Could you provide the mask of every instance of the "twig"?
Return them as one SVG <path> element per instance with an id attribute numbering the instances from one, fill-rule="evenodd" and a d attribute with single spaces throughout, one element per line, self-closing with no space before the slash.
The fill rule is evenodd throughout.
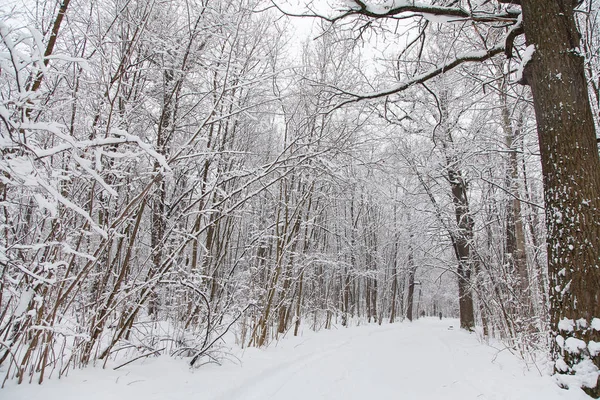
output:
<path id="1" fill-rule="evenodd" d="M 141 358 L 150 356 L 166 349 L 166 347 L 163 347 L 163 348 L 147 353 L 144 354 L 134 358 L 112 369 L 115 370 L 116 370 L 133 362 Z"/>

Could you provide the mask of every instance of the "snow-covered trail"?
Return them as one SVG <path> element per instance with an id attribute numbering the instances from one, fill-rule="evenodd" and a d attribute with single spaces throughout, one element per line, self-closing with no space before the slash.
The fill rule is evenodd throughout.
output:
<path id="1" fill-rule="evenodd" d="M 174 360 L 167 357 L 136 362 L 116 371 L 90 368 L 73 372 L 68 379 L 49 381 L 42 386 L 35 385 L 11 386 L 0 392 L 0 399 L 23 400 L 36 399 L 53 400 L 77 399 L 92 400 L 101 399 L 186 400 L 191 399 L 214 400 L 262 400 L 275 399 L 298 400 L 334 399 L 355 400 L 376 399 L 455 400 L 520 400 L 589 399 L 579 390 L 561 390 L 547 377 L 541 377 L 535 368 L 528 370 L 524 364 L 509 353 L 479 343 L 475 336 L 456 329 L 458 321 L 426 319 L 410 323 L 340 329 L 283 340 L 277 346 L 265 350 L 247 349 L 241 358 L 242 365 L 208 366 L 191 373 L 182 360 Z"/>

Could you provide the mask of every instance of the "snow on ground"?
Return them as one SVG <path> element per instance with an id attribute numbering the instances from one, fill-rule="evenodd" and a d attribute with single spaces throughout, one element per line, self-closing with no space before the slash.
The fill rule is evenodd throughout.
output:
<path id="1" fill-rule="evenodd" d="M 551 377 L 541 377 L 536 368 L 530 368 L 507 351 L 500 351 L 478 342 L 476 336 L 457 329 L 458 320 L 446 320 L 425 319 L 410 323 L 400 323 L 380 326 L 372 325 L 350 328 L 340 328 L 317 333 L 307 332 L 301 337 L 289 337 L 265 350 L 247 349 L 240 354 L 241 364 L 208 365 L 191 372 L 184 360 L 162 357 L 139 360 L 118 370 L 91 368 L 73 371 L 65 380 L 50 379 L 42 385 L 17 385 L 13 382 L 0 392 L 0 399 L 21 400 L 41 399 L 46 400 L 120 400 L 187 400 L 191 399 L 214 400 L 260 400 L 275 399 L 298 400 L 330 399 L 359 400 L 371 399 L 442 400 L 560 400 L 579 400 L 590 399 L 580 390 L 563 390 L 557 387 Z"/>

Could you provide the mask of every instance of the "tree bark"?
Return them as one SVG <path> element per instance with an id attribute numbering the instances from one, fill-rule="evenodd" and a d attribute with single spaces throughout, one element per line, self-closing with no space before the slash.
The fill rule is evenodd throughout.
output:
<path id="1" fill-rule="evenodd" d="M 472 262 L 471 245 L 473 237 L 474 222 L 469 206 L 467 182 L 464 178 L 459 161 L 452 153 L 448 147 L 454 143 L 452 132 L 449 127 L 448 93 L 443 90 L 439 97 L 440 117 L 440 122 L 443 129 L 442 146 L 446 160 L 447 179 L 450 185 L 456 223 L 456 231 L 450 232 L 453 247 L 458 264 L 457 270 L 459 298 L 460 328 L 473 332 L 475 324 L 473 297 L 471 278 L 472 272 Z"/>
<path id="2" fill-rule="evenodd" d="M 470 331 L 474 329 L 475 324 L 473 298 L 471 283 L 472 268 L 471 261 L 471 242 L 473 238 L 473 232 L 474 222 L 470 213 L 467 192 L 467 184 L 463 178 L 461 171 L 457 169 L 456 161 L 447 156 L 447 168 L 448 180 L 450 184 L 455 215 L 458 231 L 454 236 L 452 243 L 458 263 L 457 272 L 458 279 L 459 299 L 460 323 L 461 328 Z"/>
<path id="3" fill-rule="evenodd" d="M 523 307 L 523 315 L 529 316 L 530 312 L 531 295 L 529 289 L 529 278 L 525 248 L 525 241 L 524 230 L 521 215 L 521 204 L 518 178 L 519 178 L 516 140 L 520 133 L 520 129 L 521 121 L 518 122 L 519 126 L 516 130 L 513 130 L 510 118 L 510 113 L 507 101 L 507 96 L 504 83 L 501 88 L 501 92 L 500 96 L 502 103 L 502 120 L 506 144 L 506 148 L 509 153 L 508 166 L 506 176 L 506 186 L 509 192 L 512 197 L 507 204 L 506 217 L 506 256 L 518 281 L 518 286 L 520 301 Z"/>
<path id="4" fill-rule="evenodd" d="M 575 20 L 573 8 L 576 4 L 573 0 L 522 0 L 522 6 L 524 27 L 528 45 L 535 45 L 532 61 L 525 68 L 525 76 L 532 89 L 537 122 L 543 173 L 546 211 L 548 262 L 550 285 L 551 321 L 553 352 L 558 373 L 572 374 L 580 362 L 590 358 L 597 368 L 600 364 L 600 355 L 592 355 L 585 349 L 570 353 L 560 343 L 573 336 L 587 343 L 600 340 L 600 331 L 590 328 L 592 320 L 600 317 L 600 167 L 594 122 L 588 96 L 588 89 L 584 71 L 584 60 L 579 51 L 580 39 Z M 600 397 L 600 387 L 597 378 L 595 384 L 589 381 L 585 392 L 595 398 Z M 571 331 L 559 329 L 559 322 L 565 319 L 576 321 Z"/>
<path id="5" fill-rule="evenodd" d="M 458 262 L 457 274 L 458 276 L 459 298 L 460 320 L 461 329 L 472 331 L 475 325 L 474 314 L 473 297 L 471 287 L 471 241 L 473 237 L 473 230 L 474 222 L 469 212 L 466 184 L 460 172 L 454 170 L 452 165 L 449 161 L 448 166 L 448 176 L 451 187 L 453 204 L 454 202 L 456 220 L 459 231 L 453 243 Z"/>
<path id="6" fill-rule="evenodd" d="M 407 313 L 406 313 L 408 321 L 412 321 L 414 317 L 413 315 L 414 301 L 414 292 L 415 282 L 416 268 L 414 264 L 414 256 L 413 252 L 412 243 L 409 242 L 408 249 L 408 283 L 407 306 Z M 410 236 L 411 240 L 413 236 L 412 233 Z"/>

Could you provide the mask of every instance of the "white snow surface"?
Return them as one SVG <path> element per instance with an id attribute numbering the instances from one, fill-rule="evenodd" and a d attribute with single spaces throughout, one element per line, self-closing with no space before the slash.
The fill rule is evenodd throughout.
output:
<path id="1" fill-rule="evenodd" d="M 565 341 L 564 349 L 565 348 L 568 352 L 577 354 L 579 352 L 587 347 L 587 345 L 585 341 L 572 337 L 568 337 Z"/>
<path id="2" fill-rule="evenodd" d="M 515 80 L 516 82 L 520 81 L 523 77 L 524 69 L 528 62 L 530 62 L 532 58 L 535 51 L 535 45 L 531 44 L 532 45 L 527 46 L 522 56 L 522 58 L 521 62 L 518 67 Z"/>
<path id="3" fill-rule="evenodd" d="M 590 353 L 591 356 L 593 357 L 599 354 L 600 354 L 600 342 L 590 341 L 588 344 L 588 349 Z"/>
<path id="4" fill-rule="evenodd" d="M 208 365 L 191 372 L 184 360 L 162 357 L 141 359 L 117 370 L 95 368 L 71 371 L 67 378 L 47 380 L 43 385 L 18 385 L 11 381 L 0 393 L 1 399 L 22 400 L 38 399 L 51 400 L 83 399 L 88 400 L 110 399 L 143 400 L 251 400 L 284 399 L 289 400 L 326 399 L 363 400 L 367 399 L 452 400 L 486 399 L 491 400 L 579 400 L 590 399 L 579 389 L 561 390 L 550 376 L 541 376 L 534 366 L 527 366 L 508 351 L 480 343 L 475 335 L 459 330 L 457 320 L 422 319 L 414 322 L 331 329 L 317 333 L 305 331 L 302 337 L 288 337 L 264 350 L 253 349 L 239 350 L 240 364 L 228 362 L 221 366 Z"/>
<path id="5" fill-rule="evenodd" d="M 558 328 L 560 331 L 571 332 L 574 330 L 574 326 L 575 324 L 573 320 L 571 319 L 564 318 L 558 322 Z"/>

